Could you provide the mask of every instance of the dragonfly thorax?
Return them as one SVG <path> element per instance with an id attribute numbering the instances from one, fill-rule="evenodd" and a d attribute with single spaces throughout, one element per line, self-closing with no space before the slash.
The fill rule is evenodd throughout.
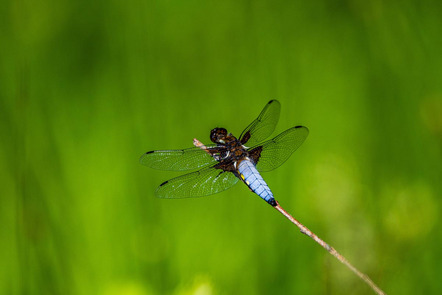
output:
<path id="1" fill-rule="evenodd" d="M 226 160 L 238 161 L 248 156 L 247 150 L 245 148 L 239 140 L 224 128 L 214 128 L 211 132 L 210 139 L 211 137 L 211 141 L 217 144 L 217 148 L 213 149 L 212 151 L 215 159 L 219 161 Z"/>

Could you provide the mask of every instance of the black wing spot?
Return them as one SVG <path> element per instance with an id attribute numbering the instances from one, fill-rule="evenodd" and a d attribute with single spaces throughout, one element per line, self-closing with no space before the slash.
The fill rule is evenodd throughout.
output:
<path id="1" fill-rule="evenodd" d="M 147 154 L 154 153 L 156 151 L 149 151 L 144 154 Z"/>
<path id="2" fill-rule="evenodd" d="M 170 181 L 166 181 L 161 184 L 160 183 L 160 187 L 165 185 Z"/>

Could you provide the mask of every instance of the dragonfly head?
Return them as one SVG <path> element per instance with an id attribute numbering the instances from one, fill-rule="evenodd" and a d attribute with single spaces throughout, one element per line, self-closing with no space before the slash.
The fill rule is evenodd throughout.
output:
<path id="1" fill-rule="evenodd" d="M 211 132 L 210 138 L 212 142 L 219 144 L 224 144 L 226 139 L 226 137 L 228 134 L 226 129 L 224 128 L 214 128 Z"/>

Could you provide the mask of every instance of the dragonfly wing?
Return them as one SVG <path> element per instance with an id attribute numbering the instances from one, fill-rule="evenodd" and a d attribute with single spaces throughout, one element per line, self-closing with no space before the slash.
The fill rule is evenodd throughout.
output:
<path id="1" fill-rule="evenodd" d="M 140 159 L 140 163 L 144 165 L 152 168 L 161 170 L 178 171 L 183 171 L 196 169 L 212 164 L 217 163 L 215 159 L 203 150 L 197 147 L 192 148 L 177 150 L 168 150 L 150 151 L 142 155 Z"/>
<path id="2" fill-rule="evenodd" d="M 252 148 L 249 152 L 250 156 L 256 164 L 257 171 L 266 172 L 275 169 L 285 162 L 291 155 L 295 151 L 300 147 L 307 137 L 309 132 L 307 128 L 303 126 L 296 126 L 285 131 L 272 139 L 267 141 L 260 145 Z"/>
<path id="3" fill-rule="evenodd" d="M 238 182 L 238 178 L 233 173 L 218 169 L 213 167 L 208 167 L 198 171 L 174 178 L 163 183 L 156 189 L 156 196 L 162 198 L 177 198 L 200 197 L 210 195 L 223 191 L 233 186 Z"/>
<path id="4" fill-rule="evenodd" d="M 272 134 L 274 130 L 279 119 L 280 109 L 280 103 L 276 100 L 271 100 L 264 108 L 261 112 L 257 119 L 256 119 L 244 130 L 239 138 L 242 143 L 248 146 L 253 146 L 259 143 L 265 139 Z"/>

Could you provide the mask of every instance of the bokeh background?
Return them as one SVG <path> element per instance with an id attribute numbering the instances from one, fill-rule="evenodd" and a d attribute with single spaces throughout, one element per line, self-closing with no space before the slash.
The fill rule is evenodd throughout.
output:
<path id="1" fill-rule="evenodd" d="M 276 133 L 299 124 L 311 129 L 308 139 L 281 168 L 263 175 L 282 206 L 348 258 L 356 266 L 390 294 L 434 294 L 442 292 L 442 244 L 440 212 L 442 192 L 442 7 L 439 1 L 92 1 L 2 1 L 0 24 L 0 120 L 1 124 L 0 195 L 0 294 L 98 294 L 102 295 L 197 294 L 373 294 L 370 288 L 317 244 L 302 234 L 280 214 L 241 184 L 212 197 L 169 201 L 153 197 L 156 186 L 179 173 L 156 171 L 138 164 L 139 155 L 149 150 L 191 147 L 193 137 L 208 143 L 210 129 L 220 125 L 239 135 L 270 99 L 278 99 L 283 106 Z"/>

